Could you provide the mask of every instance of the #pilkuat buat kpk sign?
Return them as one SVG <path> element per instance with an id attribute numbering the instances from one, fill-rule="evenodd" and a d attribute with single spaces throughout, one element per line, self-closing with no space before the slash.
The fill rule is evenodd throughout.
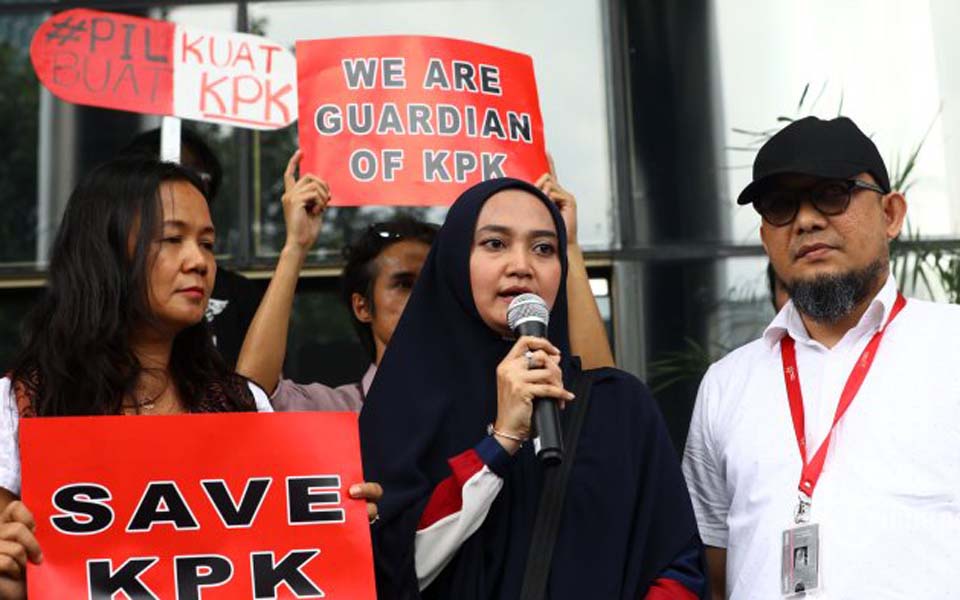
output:
<path id="1" fill-rule="evenodd" d="M 30 49 L 32 63 L 39 79 L 55 96 L 72 103 L 258 129 L 276 129 L 291 124 L 297 117 L 296 61 L 289 50 L 263 37 L 244 33 L 208 31 L 179 25 L 165 21 L 85 9 L 73 9 L 50 16 L 36 31 Z"/>

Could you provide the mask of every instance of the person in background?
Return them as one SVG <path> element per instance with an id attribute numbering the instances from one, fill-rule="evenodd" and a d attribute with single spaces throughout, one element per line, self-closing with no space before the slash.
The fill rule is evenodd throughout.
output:
<path id="1" fill-rule="evenodd" d="M 342 278 L 343 298 L 362 341 L 370 354 L 371 365 L 360 382 L 332 388 L 321 383 L 300 384 L 281 377 L 293 300 L 300 271 L 319 234 L 324 211 L 331 198 L 331 191 L 325 182 L 313 174 L 296 175 L 302 153 L 298 150 L 290 159 L 284 177 L 286 191 L 282 199 L 287 235 L 275 272 L 245 339 L 236 370 L 269 390 L 275 410 L 360 410 L 433 241 L 436 227 L 404 217 L 370 226 L 346 252 L 347 261 Z M 540 177 L 535 185 L 555 203 L 563 216 L 570 243 L 568 253 L 570 264 L 568 295 L 571 311 L 571 343 L 587 368 L 613 366 L 613 358 L 596 302 L 592 294 L 582 252 L 577 242 L 576 200 L 557 181 L 551 160 L 551 172 Z"/>
<path id="2" fill-rule="evenodd" d="M 752 204 L 761 219 L 760 236 L 775 273 L 790 297 L 759 339 L 739 348 L 711 366 L 701 382 L 682 463 L 708 558 L 714 598 L 769 600 L 800 587 L 833 598 L 947 598 L 955 592 L 958 555 L 955 542 L 960 536 L 960 406 L 956 365 L 960 363 L 960 307 L 904 298 L 890 271 L 890 243 L 899 235 L 908 209 L 903 194 L 891 188 L 886 167 L 874 143 L 848 117 L 825 120 L 809 117 L 790 123 L 762 146 L 754 163 L 753 180 L 740 195 L 738 204 Z M 791 581 L 790 547 L 808 546 L 809 572 L 820 574 L 820 580 Z M 877 546 L 895 549 L 888 553 L 875 553 Z"/>
<path id="3" fill-rule="evenodd" d="M 215 283 L 205 315 L 212 327 L 214 343 L 230 367 L 235 367 L 246 332 L 254 316 L 262 294 L 258 286 L 245 277 L 234 271 L 221 266 L 218 270 Z M 181 130 L 181 164 L 195 171 L 205 187 L 206 196 L 212 207 L 218 196 L 223 180 L 222 164 L 207 143 L 197 133 L 184 126 Z M 143 156 L 158 158 L 160 149 L 160 130 L 156 128 L 139 134 L 119 152 L 119 156 Z"/>

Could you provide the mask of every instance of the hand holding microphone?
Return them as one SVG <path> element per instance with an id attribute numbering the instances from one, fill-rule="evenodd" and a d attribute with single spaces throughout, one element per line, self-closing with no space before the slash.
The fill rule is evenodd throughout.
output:
<path id="1" fill-rule="evenodd" d="M 546 339 L 548 311 L 542 299 L 533 294 L 524 294 L 512 300 L 508 313 L 508 322 L 511 328 L 520 338 L 498 367 L 498 407 L 497 420 L 493 427 L 495 437 L 511 453 L 519 449 L 519 440 L 528 440 L 533 434 L 535 450 L 544 464 L 554 464 L 562 460 L 562 445 L 557 404 L 572 400 L 574 395 L 564 389 L 560 366 L 560 351 Z"/>

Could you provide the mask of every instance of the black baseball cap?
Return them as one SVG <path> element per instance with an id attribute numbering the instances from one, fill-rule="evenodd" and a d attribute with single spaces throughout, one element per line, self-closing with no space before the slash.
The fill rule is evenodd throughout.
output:
<path id="1" fill-rule="evenodd" d="M 876 146 L 849 118 L 843 117 L 826 120 L 811 116 L 792 122 L 774 135 L 760 148 L 753 166 L 753 180 L 739 195 L 737 203 L 742 205 L 752 203 L 772 177 L 783 174 L 798 174 L 833 179 L 846 179 L 864 172 L 870 173 L 878 185 L 886 192 L 890 192 L 889 177 L 884 163 Z"/>

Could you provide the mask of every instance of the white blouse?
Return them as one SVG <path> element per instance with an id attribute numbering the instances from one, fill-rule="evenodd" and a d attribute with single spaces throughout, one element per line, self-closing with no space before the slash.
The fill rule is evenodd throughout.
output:
<path id="1" fill-rule="evenodd" d="M 18 434 L 19 414 L 15 395 L 12 389 L 11 381 L 7 376 L 0 380 L 0 440 L 0 487 L 4 488 L 16 495 L 20 495 L 21 479 Z M 248 383 L 249 388 L 253 394 L 258 412 L 272 412 L 273 410 L 265 393 L 258 386 Z"/>

